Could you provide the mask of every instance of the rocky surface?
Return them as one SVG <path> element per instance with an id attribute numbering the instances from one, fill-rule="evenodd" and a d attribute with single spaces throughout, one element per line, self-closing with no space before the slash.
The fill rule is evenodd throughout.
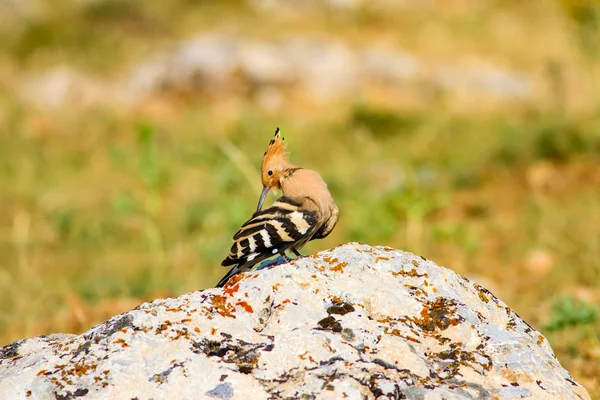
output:
<path id="1" fill-rule="evenodd" d="M 258 102 L 272 108 L 285 101 L 287 89 L 320 103 L 325 103 L 345 98 L 350 95 L 364 96 L 371 90 L 395 96 L 406 92 L 411 85 L 416 91 L 457 93 L 466 98 L 489 98 L 501 101 L 522 101 L 534 98 L 534 86 L 531 78 L 526 75 L 497 66 L 484 61 L 425 63 L 415 55 L 396 48 L 377 46 L 357 48 L 335 40 L 305 36 L 288 36 L 276 41 L 261 41 L 213 32 L 208 32 L 186 39 L 169 49 L 154 55 L 134 66 L 120 78 L 112 81 L 104 81 L 100 78 L 88 76 L 67 66 L 53 68 L 24 82 L 18 91 L 22 99 L 31 104 L 49 108 L 71 104 L 79 106 L 99 103 L 138 104 L 152 96 L 167 91 L 206 91 L 220 94 L 242 92 L 255 97 Z"/>
<path id="2" fill-rule="evenodd" d="M 485 288 L 418 256 L 389 248 L 349 244 L 299 260 L 237 277 L 225 288 L 198 291 L 175 298 L 159 299 L 113 318 L 81 335 L 52 335 L 19 341 L 0 349 L 0 391 L 6 399 L 199 399 L 275 399 L 284 398 L 323 399 L 405 398 L 414 399 L 504 399 L 521 398 L 590 399 L 586 391 L 559 365 L 546 339 Z"/>

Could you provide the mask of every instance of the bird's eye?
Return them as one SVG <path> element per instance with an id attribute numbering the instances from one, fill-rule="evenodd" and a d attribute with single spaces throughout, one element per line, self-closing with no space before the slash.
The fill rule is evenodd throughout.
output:
<path id="1" fill-rule="evenodd" d="M 269 170 L 268 173 L 269 176 L 272 176 L 273 175 L 273 171 L 271 170 Z"/>

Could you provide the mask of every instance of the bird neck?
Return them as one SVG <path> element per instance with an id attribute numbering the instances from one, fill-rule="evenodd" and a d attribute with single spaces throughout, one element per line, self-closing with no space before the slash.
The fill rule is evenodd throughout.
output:
<path id="1" fill-rule="evenodd" d="M 296 167 L 289 170 L 287 177 L 281 180 L 281 188 L 283 196 L 293 199 L 309 198 L 320 209 L 324 208 L 331 198 L 330 194 L 325 183 L 318 173 L 314 171 Z"/>

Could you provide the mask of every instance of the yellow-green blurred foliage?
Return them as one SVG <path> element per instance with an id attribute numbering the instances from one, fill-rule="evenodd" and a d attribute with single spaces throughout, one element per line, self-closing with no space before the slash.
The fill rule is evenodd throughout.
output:
<path id="1" fill-rule="evenodd" d="M 600 130 L 600 2 L 589 0 L 486 1 L 468 0 L 376 2 L 303 2 L 163 0 L 30 1 L 0 2 L 0 346 L 22 337 L 55 332 L 79 332 L 144 301 L 212 286 L 226 271 L 220 267 L 238 227 L 251 215 L 258 199 L 260 158 L 276 126 L 282 127 L 294 163 L 320 171 L 342 210 L 339 226 L 328 239 L 308 245 L 305 254 L 352 240 L 413 251 L 484 284 L 548 338 L 562 364 L 592 392 L 600 392 Z M 103 100 L 104 92 L 117 93 L 134 67 L 201 33 L 219 32 L 241 40 L 270 43 L 289 36 L 341 43 L 351 49 L 385 48 L 402 50 L 419 60 L 417 77 L 394 91 L 375 83 L 333 98 L 316 99 L 290 83 L 263 88 L 233 71 L 228 82 L 215 89 L 191 79 L 188 86 L 160 87 L 133 101 Z M 435 83 L 436 70 L 445 65 L 480 66 L 481 62 L 529 77 L 530 90 L 526 96 L 507 97 L 468 93 Z M 35 80 L 56 68 L 77 73 L 85 94 L 101 93 L 89 101 L 47 101 L 48 85 Z"/>

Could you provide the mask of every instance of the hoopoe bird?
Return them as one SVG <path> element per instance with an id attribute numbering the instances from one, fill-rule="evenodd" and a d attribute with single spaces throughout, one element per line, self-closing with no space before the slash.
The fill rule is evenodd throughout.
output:
<path id="1" fill-rule="evenodd" d="M 256 211 L 250 220 L 246 222 L 234 236 L 230 253 L 222 263 L 223 267 L 234 266 L 216 286 L 222 288 L 232 276 L 249 270 L 257 263 L 278 254 L 288 261 L 285 251 L 291 250 L 297 257 L 303 256 L 298 252 L 308 241 L 327 237 L 338 223 L 339 211 L 323 179 L 317 172 L 296 166 L 287 161 L 288 154 L 278 127 L 273 138 L 270 142 L 263 158 L 261 170 L 263 188 Z M 270 191 L 282 191 L 282 196 L 273 203 L 271 207 L 261 211 L 264 202 Z"/>

